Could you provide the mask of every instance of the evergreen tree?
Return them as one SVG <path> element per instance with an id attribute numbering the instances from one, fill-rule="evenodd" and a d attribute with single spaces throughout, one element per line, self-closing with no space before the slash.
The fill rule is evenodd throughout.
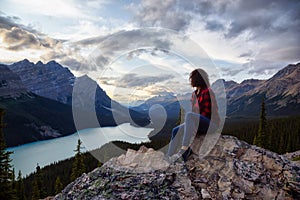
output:
<path id="1" fill-rule="evenodd" d="M 44 193 L 45 193 L 43 189 L 43 185 L 42 174 L 40 166 L 37 164 L 35 176 L 34 177 L 33 186 L 32 199 L 34 200 L 39 199 L 43 197 L 44 197 Z"/>
<path id="2" fill-rule="evenodd" d="M 253 144 L 256 145 L 258 144 L 257 138 L 255 134 L 253 141 Z"/>
<path id="3" fill-rule="evenodd" d="M 266 115 L 265 104 L 264 97 L 262 100 L 261 108 L 260 119 L 258 133 L 256 137 L 253 142 L 256 145 L 264 148 L 268 148 L 270 146 L 268 145 L 269 141 L 267 139 L 266 127 L 267 125 Z"/>
<path id="4" fill-rule="evenodd" d="M 24 182 L 23 180 L 21 171 L 19 170 L 16 184 L 17 196 L 18 199 L 21 200 L 25 200 L 25 195 Z"/>
<path id="5" fill-rule="evenodd" d="M 36 179 L 34 179 L 32 187 L 33 188 L 32 195 L 32 200 L 37 200 L 41 198 L 39 197 L 41 197 L 39 188 L 38 183 Z"/>
<path id="6" fill-rule="evenodd" d="M 57 176 L 55 183 L 55 194 L 57 194 L 61 192 L 63 188 L 63 186 L 59 176 Z"/>
<path id="7" fill-rule="evenodd" d="M 15 199 L 15 195 L 13 189 L 14 176 L 12 168 L 10 156 L 13 153 L 11 152 L 6 151 L 6 145 L 3 131 L 3 127 L 5 126 L 3 122 L 3 117 L 5 113 L 5 111 L 4 110 L 0 108 L 0 191 L 1 191 L 0 195 L 0 199 L 3 200 L 7 199 L 12 200 L 10 199 Z"/>
<path id="8" fill-rule="evenodd" d="M 78 141 L 77 147 L 75 151 L 76 152 L 75 157 L 74 164 L 73 162 L 71 177 L 71 181 L 73 181 L 78 177 L 82 175 L 85 171 L 85 167 L 82 154 L 81 151 L 81 147 L 82 149 L 81 145 L 82 143 L 79 138 Z"/>
<path id="9" fill-rule="evenodd" d="M 17 191 L 16 184 L 17 184 L 15 176 L 15 170 L 13 167 L 12 174 L 12 192 L 15 199 L 17 198 Z"/>
<path id="10" fill-rule="evenodd" d="M 185 112 L 183 108 L 183 107 L 180 106 L 179 114 L 178 119 L 176 123 L 176 125 L 180 125 L 180 124 L 184 123 L 185 119 Z"/>
<path id="11" fill-rule="evenodd" d="M 285 147 L 284 134 L 282 133 L 280 133 L 280 138 L 278 148 L 278 152 L 281 153 L 285 153 L 285 149 L 286 151 Z"/>

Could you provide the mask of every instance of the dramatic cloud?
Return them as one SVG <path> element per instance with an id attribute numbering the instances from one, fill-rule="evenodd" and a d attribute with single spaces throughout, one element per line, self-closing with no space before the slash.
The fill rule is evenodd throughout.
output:
<path id="1" fill-rule="evenodd" d="M 266 60 L 258 60 L 260 61 L 253 60 L 243 65 L 248 71 L 249 74 L 256 76 L 267 75 L 271 75 L 277 72 L 278 70 L 276 69 L 284 67 L 288 64 L 281 62 L 273 62 Z"/>
<path id="2" fill-rule="evenodd" d="M 295 62 L 299 61 L 300 49 L 300 38 L 298 35 L 300 31 L 300 2 L 296 0 L 287 1 L 275 0 L 267 0 L 263 1 L 259 0 L 246 1 L 242 0 L 235 1 L 225 0 L 220 0 L 212 1 L 202 0 L 180 1 L 170 0 L 163 3 L 150 0 L 146 0 L 137 5 L 138 8 L 135 14 L 137 22 L 142 26 L 161 26 L 180 31 L 194 30 L 198 27 L 204 27 L 204 31 L 209 31 L 217 34 L 216 40 L 222 40 L 227 42 L 229 48 L 239 48 L 244 51 L 237 55 L 237 58 L 245 58 L 250 59 L 249 64 L 253 59 L 257 63 L 261 62 L 275 67 L 277 62 L 282 63 Z M 256 52 L 251 54 L 247 52 Z"/>
<path id="3" fill-rule="evenodd" d="M 64 40 L 52 38 L 36 30 L 31 27 L 16 23 L 20 19 L 16 17 L 6 16 L 0 16 L 0 37 L 2 40 L 2 44 L 0 45 L 0 49 L 4 49 L 8 50 L 12 52 L 17 52 L 28 51 L 37 52 L 40 57 L 35 61 L 40 60 L 47 62 L 51 60 L 55 60 L 68 67 L 73 70 L 79 70 L 85 66 L 84 60 L 80 54 L 79 50 L 74 43 L 70 45 L 74 47 L 67 47 Z M 25 59 L 24 58 L 19 59 Z"/>
<path id="4" fill-rule="evenodd" d="M 122 78 L 113 78 L 111 77 L 107 78 L 103 77 L 99 79 L 99 80 L 102 84 L 111 85 L 119 87 L 128 88 L 141 88 L 156 84 L 156 83 L 160 83 L 174 78 L 174 76 L 169 74 L 164 74 L 157 76 L 145 75 L 141 75 L 134 73 L 129 73 L 122 76 L 120 77 Z"/>
<path id="5" fill-rule="evenodd" d="M 13 27 L 10 31 L 6 31 L 0 30 L 0 37 L 1 37 L 3 42 L 9 45 L 7 48 L 9 50 L 18 51 L 16 50 L 21 50 L 29 48 L 36 49 L 40 48 L 40 44 L 38 38 L 34 35 L 26 31 L 16 27 Z"/>
<path id="6" fill-rule="evenodd" d="M 163 1 L 157 0 L 143 0 L 136 10 L 135 5 L 134 7 L 133 5 L 131 9 L 136 14 L 135 18 L 140 24 L 141 25 L 145 27 L 153 27 L 151 26 L 160 27 L 164 27 L 179 31 L 180 30 L 184 29 L 188 26 L 191 19 L 190 15 L 185 12 L 180 12 L 182 11 L 178 9 L 176 4 L 176 0 L 167 0 Z"/>
<path id="7" fill-rule="evenodd" d="M 59 46 L 61 47 L 60 43 L 64 41 L 51 38 L 40 32 L 28 26 L 25 26 L 21 24 L 14 22 L 19 20 L 19 18 L 18 17 L 10 16 L 0 16 L 0 36 L 2 39 L 3 44 L 0 47 L 5 48 L 11 51 L 20 51 L 26 49 L 26 50 L 30 49 L 43 50 L 46 48 L 51 49 L 56 48 L 54 47 Z"/>
<path id="8" fill-rule="evenodd" d="M 300 2 L 296 0 L 283 1 L 279 0 L 253 0 L 249 1 L 241 0 L 234 1 L 230 0 L 191 0 L 187 1 L 169 0 L 164 1 L 154 0 L 133 1 L 129 5 L 121 1 L 79 1 L 61 2 L 55 0 L 51 3 L 16 0 L 6 4 L 2 4 L 4 12 L 0 12 L 0 51 L 3 62 L 15 61 L 27 58 L 33 61 L 41 60 L 45 62 L 55 60 L 60 63 L 79 73 L 86 73 L 104 69 L 121 56 L 126 55 L 128 60 L 133 60 L 138 57 L 148 63 L 164 65 L 167 59 L 160 54 L 157 55 L 155 48 L 168 54 L 176 53 L 181 56 L 185 50 L 184 58 L 190 61 L 192 58 L 199 57 L 199 52 L 195 45 L 186 43 L 182 40 L 175 41 L 176 39 L 162 30 L 157 31 L 156 27 L 171 29 L 179 32 L 179 35 L 192 38 L 213 59 L 226 79 L 233 79 L 238 80 L 263 74 L 270 75 L 290 63 L 299 62 L 300 48 Z M 167 66 L 181 66 L 180 63 L 172 63 Z M 130 86 L 135 84 L 124 79 Z M 24 11 L 30 10 L 30 15 Z M 176 50 L 174 45 L 179 43 Z M 152 52 L 145 52 L 152 48 Z M 148 82 L 152 82 L 149 76 Z M 148 30 L 139 29 L 144 27 Z M 143 54 L 149 53 L 148 57 Z M 206 66 L 205 60 L 202 65 Z"/>
<path id="9" fill-rule="evenodd" d="M 161 32 L 153 29 L 137 29 L 135 30 L 125 31 L 121 31 L 114 34 L 108 35 L 110 36 L 91 38 L 76 42 L 76 45 L 79 45 L 83 47 L 90 46 L 94 46 L 95 48 L 93 52 L 91 53 L 90 58 L 93 63 L 94 67 L 90 66 L 90 70 L 102 69 L 114 59 L 124 54 L 126 54 L 132 51 L 138 52 L 139 51 L 143 51 L 143 48 L 159 49 L 167 52 L 173 42 L 168 39 L 168 34 L 162 31 Z"/>
<path id="10" fill-rule="evenodd" d="M 10 29 L 13 27 L 19 26 L 14 22 L 20 19 L 19 18 L 14 16 L 2 16 L 0 15 L 0 25 L 0 29 Z M 0 13 L 1 14 L 3 13 Z"/>
<path id="11" fill-rule="evenodd" d="M 162 2 L 161 1 L 145 0 L 138 5 L 135 14 L 141 26 L 158 26 L 170 28 L 176 30 L 185 30 L 192 20 L 199 20 L 206 24 L 206 28 L 213 31 L 223 31 L 227 37 L 235 37 L 247 30 L 251 31 L 254 37 L 261 34 L 259 33 L 276 33 L 299 30 L 300 4 L 297 0 L 286 1 L 276 0 L 267 0 L 263 1 L 259 0 L 246 1 L 240 0 L 239 1 L 221 0 L 212 1 L 202 0 L 180 1 L 170 0 Z"/>

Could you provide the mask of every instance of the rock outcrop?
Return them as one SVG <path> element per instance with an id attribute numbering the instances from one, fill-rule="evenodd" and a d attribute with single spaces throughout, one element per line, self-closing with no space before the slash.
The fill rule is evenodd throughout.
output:
<path id="1" fill-rule="evenodd" d="M 206 157 L 202 158 L 192 155 L 186 163 L 179 160 L 174 163 L 167 163 L 163 158 L 163 153 L 142 147 L 139 151 L 128 150 L 126 154 L 117 158 L 113 158 L 102 166 L 87 174 L 84 174 L 66 187 L 61 193 L 56 195 L 53 199 L 300 199 L 300 166 L 289 161 L 286 157 L 255 146 L 250 145 L 231 136 L 221 136 L 212 150 Z"/>

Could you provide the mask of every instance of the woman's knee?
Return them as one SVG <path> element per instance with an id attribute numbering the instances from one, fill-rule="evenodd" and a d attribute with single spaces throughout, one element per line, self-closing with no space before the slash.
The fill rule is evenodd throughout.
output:
<path id="1" fill-rule="evenodd" d="M 186 112 L 185 121 L 187 123 L 195 122 L 199 121 L 200 114 L 197 114 L 193 112 L 188 112 L 187 114 Z"/>
<path id="2" fill-rule="evenodd" d="M 187 119 L 191 119 L 195 113 L 191 112 L 187 112 L 185 116 L 186 121 Z"/>
<path id="3" fill-rule="evenodd" d="M 179 126 L 178 126 L 172 129 L 172 138 L 174 138 L 179 130 Z"/>
<path id="4" fill-rule="evenodd" d="M 172 138 L 174 138 L 178 133 L 179 132 L 183 132 L 184 128 L 184 124 L 180 124 L 182 125 L 177 126 L 172 129 Z"/>

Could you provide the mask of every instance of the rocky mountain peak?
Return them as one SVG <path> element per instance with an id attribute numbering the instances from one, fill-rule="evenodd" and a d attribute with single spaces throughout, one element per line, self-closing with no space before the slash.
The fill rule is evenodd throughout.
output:
<path id="1" fill-rule="evenodd" d="M 139 151 L 128 150 L 126 154 L 117 158 L 113 158 L 102 166 L 87 174 L 84 174 L 66 187 L 61 193 L 56 195 L 53 199 L 166 199 L 300 199 L 300 166 L 288 160 L 286 157 L 255 146 L 250 145 L 231 136 L 221 136 L 217 143 L 208 155 L 202 158 L 193 154 L 186 163 L 179 160 L 174 163 L 167 163 L 163 159 L 163 153 L 142 147 Z"/>
<path id="2" fill-rule="evenodd" d="M 225 81 L 224 79 L 224 84 L 225 88 L 233 87 L 234 86 L 238 85 L 238 83 L 234 81 Z"/>
<path id="3" fill-rule="evenodd" d="M 23 83 L 25 88 L 29 91 L 41 96 L 55 100 L 64 103 L 71 104 L 71 96 L 75 77 L 70 71 L 69 69 L 62 66 L 58 63 L 54 61 L 51 61 L 45 64 L 40 61 L 35 64 L 31 62 L 26 59 L 16 63 L 6 66 L 17 75 L 18 75 Z"/>
<path id="4" fill-rule="evenodd" d="M 271 79 L 267 80 L 265 84 L 260 87 L 259 89 L 266 93 L 266 97 L 270 99 L 279 95 L 289 97 L 287 96 L 291 96 L 295 98 L 293 99 L 297 99 L 299 98 L 300 86 L 300 63 L 296 64 L 291 64 L 284 68 L 274 75 Z"/>
<path id="5" fill-rule="evenodd" d="M 41 61 L 39 61 L 35 64 L 38 66 L 41 66 L 45 64 Z"/>
<path id="6" fill-rule="evenodd" d="M 300 67 L 300 63 L 296 63 L 298 64 L 290 64 L 279 71 L 273 76 L 274 79 L 279 78 L 281 78 L 288 75 L 292 73 L 296 70 L 298 70 L 298 74 L 300 71 L 299 72 Z"/>
<path id="7" fill-rule="evenodd" d="M 0 64 L 0 97 L 4 97 L 6 98 L 10 97 L 15 98 L 27 93 L 27 91 L 22 82 L 20 78 L 14 73 L 5 65 Z"/>
<path id="8" fill-rule="evenodd" d="M 17 62 L 20 63 L 27 64 L 32 63 L 33 65 L 33 63 L 29 61 L 29 60 L 25 58 L 24 60 Z"/>
<path id="9" fill-rule="evenodd" d="M 57 61 L 51 60 L 53 61 L 49 61 L 49 62 L 45 64 L 45 67 L 51 68 L 55 70 L 56 70 L 64 68 L 63 66 L 56 62 Z"/>
<path id="10" fill-rule="evenodd" d="M 262 82 L 262 80 L 256 79 L 248 79 L 243 81 L 242 80 L 241 84 L 256 84 Z"/>
<path id="11" fill-rule="evenodd" d="M 34 66 L 34 63 L 29 61 L 28 59 L 23 59 L 25 60 L 22 60 L 18 62 L 12 64 L 11 66 L 13 66 L 15 68 L 26 68 Z"/>

